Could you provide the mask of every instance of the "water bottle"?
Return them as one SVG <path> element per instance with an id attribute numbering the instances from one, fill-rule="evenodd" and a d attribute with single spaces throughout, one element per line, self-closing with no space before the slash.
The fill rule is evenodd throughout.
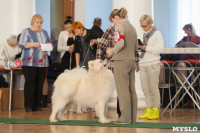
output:
<path id="1" fill-rule="evenodd" d="M 6 63 L 5 61 L 5 66 L 6 68 L 10 68 L 10 57 L 9 55 Z"/>
<path id="2" fill-rule="evenodd" d="M 10 60 L 9 68 L 10 66 L 11 68 L 14 67 L 15 63 L 15 61 L 14 60 Z"/>

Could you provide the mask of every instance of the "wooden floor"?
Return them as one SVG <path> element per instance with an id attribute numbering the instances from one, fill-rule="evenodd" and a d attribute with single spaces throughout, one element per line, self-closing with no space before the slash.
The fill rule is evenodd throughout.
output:
<path id="1" fill-rule="evenodd" d="M 172 129 L 157 129 L 139 128 L 135 128 L 115 127 L 106 127 L 84 126 L 78 126 L 56 125 L 49 125 L 27 124 L 0 124 L 0 133 L 162 133 L 160 132 L 165 133 L 172 132 Z M 163 117 L 159 120 L 144 120 L 139 119 L 136 121 L 141 122 L 150 122 L 171 123 L 185 123 L 200 124 L 200 111 L 196 109 L 176 109 L 174 113 L 171 116 L 169 113 L 165 113 Z M 49 107 L 50 108 L 46 108 L 39 112 L 30 112 L 28 113 L 23 110 L 25 109 L 12 110 L 11 112 L 7 111 L 1 111 L 0 113 L 0 117 L 20 118 L 33 119 L 48 119 L 51 113 L 51 108 Z M 93 111 L 89 111 L 89 112 L 82 115 L 78 115 L 74 113 L 70 112 L 66 117 L 71 120 L 95 120 L 94 115 L 95 115 Z M 113 121 L 115 121 L 119 118 L 117 118 L 116 109 L 109 109 L 108 113 L 108 117 Z M 138 110 L 138 116 L 142 114 L 143 114 L 143 110 L 139 109 Z"/>

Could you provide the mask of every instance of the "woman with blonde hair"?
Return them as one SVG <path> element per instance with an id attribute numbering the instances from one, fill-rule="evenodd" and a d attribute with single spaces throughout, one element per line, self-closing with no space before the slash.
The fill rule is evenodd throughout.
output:
<path id="1" fill-rule="evenodd" d="M 158 86 L 159 82 L 160 68 L 160 53 L 163 51 L 164 47 L 164 41 L 161 32 L 156 29 L 153 25 L 153 20 L 151 16 L 147 15 L 144 15 L 139 19 L 141 27 L 144 31 L 145 32 L 143 36 L 143 45 L 138 45 L 138 48 L 142 49 L 143 51 L 140 55 L 140 59 L 139 63 L 141 84 L 142 85 L 142 89 L 144 93 L 147 107 L 144 114 L 138 117 L 141 119 L 159 119 L 160 101 L 160 94 Z"/>
<path id="2" fill-rule="evenodd" d="M 200 37 L 196 35 L 195 30 L 192 24 L 190 23 L 191 24 L 186 24 L 183 28 L 183 29 L 187 35 L 187 36 L 182 39 L 182 40 L 185 39 L 190 42 L 192 42 L 196 44 L 200 44 Z"/>
<path id="3" fill-rule="evenodd" d="M 19 46 L 23 49 L 21 57 L 22 63 L 22 70 L 24 74 L 25 79 L 24 92 L 25 100 L 25 104 L 24 102 L 26 112 L 39 111 L 41 111 L 41 103 L 43 86 L 45 78 L 47 68 L 49 64 L 48 61 L 48 56 L 46 51 L 42 51 L 41 46 L 41 45 L 46 44 L 52 45 L 48 34 L 45 30 L 41 29 L 43 23 L 43 19 L 41 15 L 37 14 L 32 17 L 31 23 L 31 27 L 29 28 L 24 29 L 21 34 L 21 37 L 19 42 Z"/>
<path id="4" fill-rule="evenodd" d="M 131 24 L 127 18 L 127 11 L 124 7 L 120 9 L 116 9 L 111 12 L 109 19 L 115 26 L 115 30 L 114 39 L 115 44 L 113 49 L 107 49 L 107 53 L 108 57 L 112 56 L 111 60 L 113 63 L 114 71 L 114 75 L 119 102 L 120 109 L 121 113 L 121 115 L 118 120 L 114 123 L 119 124 L 135 124 L 136 122 L 137 110 L 137 95 L 135 89 L 135 71 L 136 67 L 135 60 L 135 52 L 137 49 L 137 34 L 135 29 L 132 24 Z"/>

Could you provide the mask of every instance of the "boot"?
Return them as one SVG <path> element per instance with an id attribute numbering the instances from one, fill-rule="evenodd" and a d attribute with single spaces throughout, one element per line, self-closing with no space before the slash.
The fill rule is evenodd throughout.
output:
<path id="1" fill-rule="evenodd" d="M 43 95 L 42 98 L 42 107 L 45 108 L 47 107 L 47 97 L 48 99 L 47 95 Z"/>
<path id="2" fill-rule="evenodd" d="M 146 113 L 138 117 L 141 119 L 147 119 L 150 115 L 151 117 L 152 111 L 152 110 L 148 108 L 146 108 L 145 111 Z"/>
<path id="3" fill-rule="evenodd" d="M 148 117 L 149 120 L 152 120 L 159 119 L 159 112 L 158 108 L 154 108 L 153 107 L 151 116 Z"/>

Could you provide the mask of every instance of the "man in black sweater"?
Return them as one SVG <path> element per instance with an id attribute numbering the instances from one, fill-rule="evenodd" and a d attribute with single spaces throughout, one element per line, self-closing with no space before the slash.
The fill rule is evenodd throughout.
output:
<path id="1" fill-rule="evenodd" d="M 91 29 L 92 37 L 90 38 L 95 39 L 101 38 L 104 32 L 103 31 L 101 28 L 102 22 L 101 18 L 97 17 L 94 19 L 93 26 Z M 91 46 L 92 50 L 96 56 L 97 44 L 93 44 L 95 45 Z"/>

